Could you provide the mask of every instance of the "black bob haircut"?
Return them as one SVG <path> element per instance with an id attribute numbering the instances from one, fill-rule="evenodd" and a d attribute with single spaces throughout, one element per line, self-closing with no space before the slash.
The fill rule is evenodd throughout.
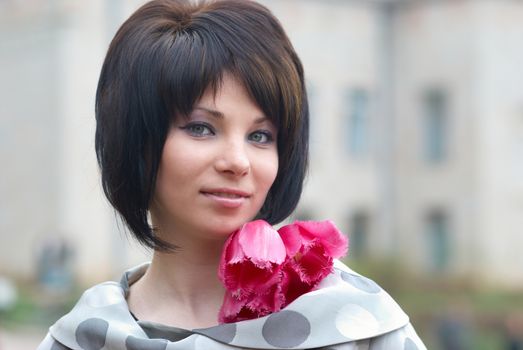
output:
<path id="1" fill-rule="evenodd" d="M 302 65 L 281 25 L 268 9 L 257 3 L 246 0 L 199 1 L 167 0 L 153 0 L 140 7 L 118 30 L 110 45 L 101 71 L 96 96 L 96 130 L 95 143 L 97 158 L 101 170 L 102 186 L 108 200 L 121 216 L 133 235 L 145 246 L 160 250 L 172 250 L 176 247 L 156 237 L 148 221 L 148 211 L 154 192 L 158 168 L 167 134 L 174 119 L 188 115 L 209 86 L 216 92 L 224 73 L 231 74 L 241 83 L 253 99 L 278 129 L 277 145 L 279 160 L 278 174 L 257 217 L 273 224 L 279 223 L 292 213 L 300 198 L 308 162 L 309 113 Z"/>

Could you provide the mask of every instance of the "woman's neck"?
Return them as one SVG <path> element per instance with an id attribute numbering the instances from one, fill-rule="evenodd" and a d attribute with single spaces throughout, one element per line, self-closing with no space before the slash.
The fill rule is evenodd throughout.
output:
<path id="1" fill-rule="evenodd" d="M 138 319 L 151 321 L 177 327 L 189 329 L 209 327 L 217 324 L 217 317 L 224 295 L 224 289 L 217 276 L 218 266 L 224 241 L 200 240 L 179 244 L 180 250 L 173 253 L 167 253 L 155 251 L 149 268 L 143 277 L 132 285 L 128 300 L 130 309 Z"/>

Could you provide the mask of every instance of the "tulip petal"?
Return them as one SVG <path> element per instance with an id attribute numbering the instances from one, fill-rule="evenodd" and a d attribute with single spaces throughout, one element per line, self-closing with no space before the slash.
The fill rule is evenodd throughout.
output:
<path id="1" fill-rule="evenodd" d="M 348 239 L 344 234 L 340 232 L 331 220 L 326 220 L 324 221 L 297 221 L 293 224 L 298 227 L 303 240 L 309 242 L 315 239 L 318 239 L 324 247 L 326 254 L 334 258 L 338 258 L 343 256 L 346 254 L 348 245 Z"/>
<path id="2" fill-rule="evenodd" d="M 285 297 L 281 291 L 280 283 L 274 285 L 264 295 L 252 294 L 245 299 L 237 299 L 233 294 L 226 293 L 222 306 L 219 313 L 219 322 L 224 323 L 234 322 L 261 317 L 280 310 L 285 302 Z"/>
<path id="3" fill-rule="evenodd" d="M 236 318 L 241 311 L 242 307 L 244 307 L 244 303 L 241 302 L 237 299 L 231 296 L 231 294 L 226 293 L 222 304 L 219 312 L 218 319 L 220 323 L 224 323 L 235 322 Z"/>
<path id="4" fill-rule="evenodd" d="M 301 279 L 306 283 L 313 285 L 315 284 L 328 275 L 332 270 L 333 258 L 325 254 L 325 251 L 323 246 L 317 244 L 312 246 L 303 253 L 300 258 L 296 260 L 296 265 L 300 267 L 297 271 L 300 275 Z"/>
<path id="5" fill-rule="evenodd" d="M 312 287 L 303 281 L 298 272 L 296 270 L 300 268 L 294 264 L 294 262 L 289 261 L 286 266 L 283 270 L 284 276 L 282 280 L 282 289 L 285 296 L 285 302 L 283 307 L 285 307 L 296 299 L 300 296 L 310 291 Z"/>
<path id="6" fill-rule="evenodd" d="M 247 259 L 247 258 L 243 250 L 241 245 L 237 239 L 238 231 L 230 236 L 225 244 L 224 251 L 226 254 L 224 261 L 230 264 L 233 264 L 241 262 Z"/>
<path id="7" fill-rule="evenodd" d="M 238 240 L 245 255 L 255 264 L 260 267 L 268 267 L 272 263 L 281 264 L 284 260 L 286 256 L 285 246 L 278 232 L 272 228 L 273 227 L 263 220 L 257 220 L 243 225 L 238 234 Z"/>
<path id="8" fill-rule="evenodd" d="M 278 265 L 271 266 L 270 268 L 262 269 L 258 267 L 250 261 L 245 261 L 244 263 L 240 263 L 227 265 L 221 278 L 223 284 L 233 295 L 239 298 L 243 298 L 247 295 L 253 294 L 263 294 L 273 285 L 279 282 L 280 277 L 278 271 L 282 268 Z"/>
<path id="9" fill-rule="evenodd" d="M 293 224 L 289 224 L 291 225 L 286 225 L 281 227 L 278 231 L 285 246 L 287 255 L 288 257 L 292 257 L 296 255 L 302 246 L 303 244 L 303 239 L 300 230 L 299 226 Z"/>

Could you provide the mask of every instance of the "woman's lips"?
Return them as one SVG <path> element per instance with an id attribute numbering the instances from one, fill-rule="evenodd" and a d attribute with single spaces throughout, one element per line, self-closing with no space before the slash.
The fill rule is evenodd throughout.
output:
<path id="1" fill-rule="evenodd" d="M 228 208 L 238 208 L 249 198 L 249 194 L 243 191 L 232 189 L 210 189 L 201 191 L 201 193 L 214 202 L 219 205 Z"/>

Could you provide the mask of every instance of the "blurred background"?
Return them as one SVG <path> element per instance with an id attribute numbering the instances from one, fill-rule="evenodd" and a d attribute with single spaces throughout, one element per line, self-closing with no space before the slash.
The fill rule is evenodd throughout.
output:
<path id="1" fill-rule="evenodd" d="M 332 219 L 350 238 L 348 265 L 377 281 L 402 305 L 429 349 L 523 349 L 523 1 L 511 0 L 261 0 L 280 18 L 305 66 L 311 110 L 311 167 L 303 198 L 293 219 Z M 110 41 L 118 27 L 144 0 L 0 0 L 0 350 L 34 349 L 53 322 L 69 309 L 85 287 L 109 279 L 118 279 L 124 269 L 147 259 L 149 253 L 129 240 L 101 193 L 94 149 L 94 96 L 100 67 Z"/>

